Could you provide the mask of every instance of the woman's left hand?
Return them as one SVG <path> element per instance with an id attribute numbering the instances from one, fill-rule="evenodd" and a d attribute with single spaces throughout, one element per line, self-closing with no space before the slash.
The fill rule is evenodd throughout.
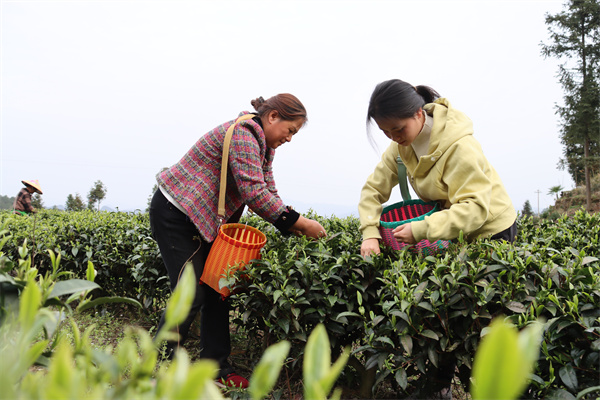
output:
<path id="1" fill-rule="evenodd" d="M 399 226 L 394 229 L 393 232 L 394 237 L 400 242 L 408 244 L 415 244 L 416 241 L 412 233 L 411 223 L 407 223 Z"/>

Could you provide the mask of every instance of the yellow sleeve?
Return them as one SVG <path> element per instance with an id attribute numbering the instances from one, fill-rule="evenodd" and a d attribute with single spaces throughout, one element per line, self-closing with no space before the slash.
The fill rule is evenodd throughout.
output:
<path id="1" fill-rule="evenodd" d="M 361 191 L 360 201 L 358 206 L 360 225 L 360 230 L 362 234 L 363 240 L 373 238 L 381 239 L 378 228 L 381 213 L 383 208 L 383 204 L 388 201 L 392 190 L 398 183 L 398 175 L 396 159 L 398 155 L 398 144 L 392 142 L 383 154 L 381 160 L 376 167 L 374 171 L 368 178 Z"/>
<path id="2" fill-rule="evenodd" d="M 477 231 L 485 224 L 489 217 L 493 184 L 490 167 L 478 144 L 471 140 L 463 140 L 460 146 L 454 146 L 454 149 L 447 151 L 449 155 L 444 165 L 435 164 L 442 181 L 446 187 L 448 198 L 451 206 L 447 209 L 435 213 L 421 221 L 411 223 L 413 235 L 417 241 L 424 239 L 431 241 L 442 239 L 449 240 L 457 238 L 461 230 L 467 236 Z"/>

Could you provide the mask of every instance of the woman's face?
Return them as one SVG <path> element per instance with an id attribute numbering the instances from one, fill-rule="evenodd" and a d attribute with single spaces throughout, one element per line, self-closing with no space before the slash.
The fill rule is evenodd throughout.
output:
<path id="1" fill-rule="evenodd" d="M 274 149 L 287 142 L 291 141 L 293 135 L 297 133 L 304 124 L 304 119 L 300 118 L 293 120 L 285 120 L 281 119 L 276 111 L 271 111 L 266 119 L 268 120 L 263 122 L 264 130 L 267 147 Z"/>
<path id="2" fill-rule="evenodd" d="M 425 120 L 423 112 L 421 108 L 415 115 L 409 118 L 402 118 L 376 119 L 375 122 L 388 138 L 397 143 L 403 146 L 410 146 L 419 134 L 422 129 Z"/>

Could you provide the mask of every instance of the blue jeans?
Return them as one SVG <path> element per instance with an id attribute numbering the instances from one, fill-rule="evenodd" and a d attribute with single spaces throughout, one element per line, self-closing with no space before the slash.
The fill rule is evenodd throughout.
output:
<path id="1" fill-rule="evenodd" d="M 160 190 L 157 190 L 152 199 L 149 212 L 152 235 L 158 244 L 161 255 L 169 277 L 171 292 L 175 289 L 184 266 L 190 257 L 193 264 L 197 283 L 201 275 L 212 244 L 207 242 L 202 239 L 196 227 L 189 218 L 166 199 Z M 219 378 L 234 371 L 228 360 L 231 350 L 229 326 L 229 306 L 227 301 L 222 299 L 221 295 L 208 286 L 198 283 L 196 287 L 196 293 L 189 313 L 186 319 L 177 329 L 181 337 L 180 341 L 167 343 L 168 351 L 172 352 L 187 339 L 190 327 L 199 311 L 201 313 L 200 342 L 201 349 L 200 357 L 216 360 L 220 366 Z M 160 330 L 164 323 L 164 311 L 157 329 Z"/>

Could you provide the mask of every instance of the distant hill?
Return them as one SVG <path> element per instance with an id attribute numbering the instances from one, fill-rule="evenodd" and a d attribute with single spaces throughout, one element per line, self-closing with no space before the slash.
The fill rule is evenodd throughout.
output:
<path id="1" fill-rule="evenodd" d="M 579 186 L 570 191 L 563 191 L 559 197 L 555 202 L 555 205 L 550 207 L 550 211 L 555 211 L 561 214 L 566 213 L 570 215 L 583 207 L 585 208 L 586 202 L 585 187 Z M 600 173 L 592 178 L 592 182 L 591 186 L 592 190 L 592 194 L 591 198 L 592 202 L 592 212 L 600 212 Z"/>
<path id="2" fill-rule="evenodd" d="M 15 198 L 16 197 L 9 197 L 4 195 L 0 195 L 0 209 L 12 209 Z"/>

